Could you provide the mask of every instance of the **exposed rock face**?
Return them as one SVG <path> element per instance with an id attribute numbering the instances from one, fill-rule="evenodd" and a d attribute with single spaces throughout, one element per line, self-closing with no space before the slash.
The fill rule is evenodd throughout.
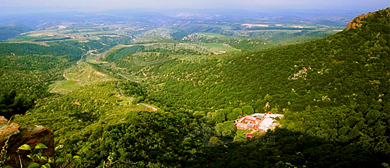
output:
<path id="1" fill-rule="evenodd" d="M 348 24 L 346 28 L 346 30 L 355 29 L 362 26 L 361 20 L 373 14 L 374 13 L 367 13 L 369 14 L 364 15 L 366 14 L 363 14 L 355 18 L 350 22 Z"/>
<path id="2" fill-rule="evenodd" d="M 351 21 L 348 24 L 345 30 L 355 29 L 362 26 L 363 25 L 361 21 L 362 21 L 362 19 L 366 18 L 374 14 L 375 14 L 375 12 L 373 13 L 363 14 L 355 18 Z M 390 15 L 390 8 L 387 8 L 386 10 Z"/>
<path id="3" fill-rule="evenodd" d="M 15 135 L 19 133 L 19 125 L 15 123 L 11 123 L 9 124 L 7 119 L 5 119 L 2 115 L 0 118 L 0 144 L 3 144 L 7 139 L 9 137 L 13 135 Z"/>
<path id="4" fill-rule="evenodd" d="M 19 159 L 17 153 L 19 147 L 24 144 L 28 144 L 33 149 L 37 144 L 41 143 L 45 144 L 48 148 L 42 151 L 43 156 L 52 157 L 54 156 L 54 136 L 51 130 L 44 127 L 39 126 L 35 126 L 24 128 L 20 128 L 19 124 L 13 123 L 8 123 L 8 120 L 1 116 L 0 117 L 0 147 L 3 148 L 8 138 L 7 151 L 7 156 L 6 165 L 10 165 L 14 166 L 19 165 Z M 25 156 L 31 153 L 30 151 L 20 151 L 21 155 L 21 159 L 24 165 L 28 165 L 31 160 Z"/>

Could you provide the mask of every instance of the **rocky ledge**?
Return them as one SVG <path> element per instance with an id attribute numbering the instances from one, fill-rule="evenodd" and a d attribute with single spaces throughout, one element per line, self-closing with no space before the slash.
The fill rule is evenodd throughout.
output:
<path id="1" fill-rule="evenodd" d="M 366 18 L 375 14 L 375 12 L 373 13 L 363 14 L 355 18 L 351 21 L 350 21 L 345 29 L 346 30 L 355 29 L 360 27 L 364 24 L 362 24 L 362 19 Z M 384 9 L 390 14 L 390 8 L 386 8 L 388 9 Z"/>
<path id="2" fill-rule="evenodd" d="M 7 119 L 0 115 L 0 146 L 6 154 L 5 161 L 6 165 L 10 165 L 15 167 L 19 163 L 19 159 L 17 153 L 18 148 L 23 144 L 27 144 L 33 149 L 37 144 L 42 143 L 49 148 L 43 150 L 42 153 L 45 156 L 50 157 L 54 157 L 54 136 L 51 130 L 41 126 L 21 127 L 16 123 L 10 123 Z M 20 151 L 21 155 L 21 160 L 24 162 L 23 165 L 27 165 L 31 160 L 25 156 L 31 151 Z"/>

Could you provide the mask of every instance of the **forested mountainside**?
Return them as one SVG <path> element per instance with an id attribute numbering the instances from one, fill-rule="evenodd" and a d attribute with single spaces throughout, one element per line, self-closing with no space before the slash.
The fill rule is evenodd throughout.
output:
<path id="1" fill-rule="evenodd" d="M 83 86 L 65 95 L 53 95 L 36 101 L 36 105 L 24 115 L 16 115 L 14 121 L 23 126 L 32 125 L 42 125 L 53 130 L 56 144 L 56 155 L 62 157 L 68 154 L 81 156 L 82 163 L 77 167 L 370 167 L 388 167 L 390 154 L 390 97 L 389 93 L 390 83 L 390 36 L 389 9 L 374 12 L 366 17 L 359 19 L 359 26 L 316 41 L 292 45 L 275 47 L 258 51 L 233 49 L 227 44 L 211 46 L 227 49 L 227 53 L 209 50 L 202 43 L 190 46 L 186 44 L 138 45 L 112 51 L 104 56 L 101 61 L 87 62 L 96 73 L 116 77 L 116 81 L 108 80 Z M 245 138 L 245 131 L 235 129 L 233 121 L 244 113 L 264 112 L 264 106 L 268 101 L 270 105 L 269 111 L 286 115 L 278 121 L 282 127 L 251 138 Z M 41 65 L 34 69 L 20 69 L 30 62 L 24 60 L 16 61 L 23 56 L 1 56 L 5 60 L 14 60 L 18 68 L 9 63 L 3 65 L 14 71 L 27 73 L 59 69 L 53 75 L 58 77 L 68 62 L 65 57 L 55 56 L 31 56 L 32 65 Z M 36 64 L 49 58 L 66 64 Z M 142 104 L 154 104 L 159 110 L 155 111 Z M 9 73 L 3 68 L 2 77 Z M 7 99 L 5 94 L 0 102 Z M 43 77 L 52 80 L 53 76 Z"/>
<path id="2" fill-rule="evenodd" d="M 58 43 L 54 43 L 50 44 L 47 46 L 34 44 L 18 43 L 2 43 L 0 44 L 1 56 L 22 56 L 43 55 L 63 56 L 67 56 L 68 61 L 78 60 L 83 53 L 81 49 L 76 46 L 73 46 L 69 44 Z"/>
<path id="3" fill-rule="evenodd" d="M 242 102 L 249 105 L 255 106 L 257 101 L 261 100 L 269 93 L 271 103 L 280 106 L 279 110 L 286 108 L 296 111 L 303 110 L 309 105 L 313 106 L 346 105 L 350 96 L 361 96 L 365 99 L 378 99 L 379 92 L 385 91 L 387 88 L 380 85 L 386 85 L 386 77 L 383 73 L 387 71 L 386 67 L 388 51 L 388 25 L 386 16 L 380 16 L 376 13 L 375 17 L 371 17 L 364 23 L 362 28 L 345 31 L 324 39 L 313 42 L 276 48 L 259 52 L 233 53 L 221 58 L 207 59 L 200 63 L 192 61 L 172 61 L 159 64 L 151 64 L 145 71 L 149 78 L 146 82 L 150 84 L 149 94 L 160 102 L 170 106 L 178 106 L 198 107 L 203 110 L 211 107 L 215 109 L 238 105 Z M 129 57 L 128 65 L 137 58 Z M 372 94 L 371 89 L 378 90 Z M 164 59 L 164 57 L 158 57 L 155 59 Z M 367 95 L 376 96 L 367 98 Z"/>
<path id="4" fill-rule="evenodd" d="M 65 58 L 49 55 L 31 56 L 25 55 L 27 56 L 0 56 L 0 66 L 2 67 L 0 70 L 0 115 L 9 118 L 15 114 L 22 114 L 32 107 L 34 103 L 37 99 L 45 97 L 49 95 L 48 90 L 50 83 L 61 78 L 63 69 L 64 70 L 71 65 Z"/>
<path id="5" fill-rule="evenodd" d="M 13 24 L 9 25 L 1 25 L 0 28 L 0 41 L 17 36 L 21 33 L 29 31 L 33 30 L 32 29 L 28 27 L 20 25 L 16 25 Z"/>
<path id="6" fill-rule="evenodd" d="M 281 125 L 290 131 L 303 133 L 301 137 L 309 136 L 321 138 L 312 143 L 318 143 L 314 150 L 312 145 L 284 144 L 291 147 L 280 149 L 286 153 L 306 151 L 298 155 L 316 156 L 320 155 L 321 165 L 332 166 L 333 162 L 326 162 L 331 158 L 337 160 L 341 165 L 348 166 L 353 155 L 360 152 L 362 158 L 356 157 L 352 160 L 358 166 L 362 163 L 368 163 L 386 159 L 389 153 L 385 151 L 389 148 L 388 138 L 389 132 L 388 98 L 389 78 L 389 18 L 388 11 L 383 10 L 363 19 L 359 28 L 341 32 L 333 36 L 312 42 L 276 48 L 258 52 L 232 53 L 222 57 L 194 61 L 170 60 L 163 56 L 155 57 L 136 54 L 131 54 L 123 58 L 127 64 L 116 64 L 131 71 L 142 70 L 138 74 L 147 76 L 146 81 L 148 89 L 148 97 L 147 102 L 160 103 L 166 110 L 177 109 L 189 109 L 194 112 L 204 114 L 219 109 L 230 109 L 250 105 L 258 112 L 262 111 L 265 103 L 269 101 L 274 112 L 287 114 Z M 146 58 L 150 65 L 138 68 L 136 61 L 142 58 Z M 294 164 L 299 163 L 286 154 L 286 161 Z M 231 157 L 236 152 L 230 151 L 221 157 Z M 291 136 L 293 143 L 304 143 L 298 141 L 298 137 Z M 323 150 L 330 145 L 335 147 L 331 150 Z M 364 159 L 367 154 L 378 156 Z M 321 155 L 312 152 L 327 151 Z M 225 120 L 231 120 L 225 113 Z M 263 158 L 263 153 L 258 155 Z"/>
<path id="7" fill-rule="evenodd" d="M 7 118 L 11 117 L 13 113 L 21 114 L 25 113 L 28 109 L 32 107 L 35 101 L 41 98 L 49 96 L 49 85 L 58 80 L 63 79 L 63 71 L 68 68 L 74 63 L 89 53 L 98 52 L 98 51 L 103 52 L 109 48 L 121 43 L 125 43 L 131 41 L 131 38 L 124 38 L 112 39 L 101 37 L 101 41 L 93 40 L 85 42 L 67 41 L 34 43 L 14 43 L 10 42 L 0 43 L 0 64 L 2 68 L 0 70 L 0 85 L 2 86 L 0 89 L 0 107 L 1 105 L 0 115 L 4 116 Z"/>

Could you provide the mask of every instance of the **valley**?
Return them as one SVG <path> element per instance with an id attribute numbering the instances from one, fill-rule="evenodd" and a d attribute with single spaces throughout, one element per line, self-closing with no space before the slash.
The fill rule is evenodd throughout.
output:
<path id="1" fill-rule="evenodd" d="M 352 28 L 345 29 L 337 20 L 307 19 L 283 21 L 286 16 L 257 18 L 233 16 L 189 15 L 181 13 L 162 15 L 147 14 L 133 18 L 120 15 L 101 21 L 101 16 L 85 21 L 66 20 L 59 22 L 47 22 L 36 25 L 35 30 L 25 31 L 0 43 L 0 115 L 21 127 L 40 126 L 52 131 L 54 148 L 52 159 L 68 158 L 67 167 L 360 167 L 389 165 L 390 105 L 390 57 L 389 7 L 351 21 Z M 21 162 L 14 162 L 15 158 L 6 158 L 2 152 L 0 166 L 19 166 Z M 54 167 L 62 167 L 57 164 L 42 160 L 31 160 L 42 166 L 45 162 Z M 74 156 L 81 162 L 73 163 L 69 155 Z M 14 135 L 4 135 L 4 140 Z"/>

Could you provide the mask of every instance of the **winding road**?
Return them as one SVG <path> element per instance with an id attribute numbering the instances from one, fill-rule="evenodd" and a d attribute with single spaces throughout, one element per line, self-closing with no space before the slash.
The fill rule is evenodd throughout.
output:
<path id="1" fill-rule="evenodd" d="M 148 108 L 154 110 L 152 111 L 157 111 L 158 109 L 147 104 L 141 103 L 139 104 L 142 105 Z"/>
<path id="2" fill-rule="evenodd" d="M 138 104 L 146 107 L 152 110 L 153 111 L 157 111 L 158 109 L 150 105 L 143 103 Z M 124 96 L 124 95 L 120 88 L 118 84 L 118 83 L 117 81 L 116 86 L 117 88 L 119 93 L 123 98 Z M 127 98 L 130 100 L 131 103 L 133 101 L 133 97 L 124 97 Z"/>

